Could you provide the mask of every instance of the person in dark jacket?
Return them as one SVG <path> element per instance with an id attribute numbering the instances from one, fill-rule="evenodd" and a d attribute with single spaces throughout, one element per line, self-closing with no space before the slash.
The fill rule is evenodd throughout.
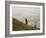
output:
<path id="1" fill-rule="evenodd" d="M 25 20 L 26 24 L 28 24 L 28 21 L 26 17 Z"/>

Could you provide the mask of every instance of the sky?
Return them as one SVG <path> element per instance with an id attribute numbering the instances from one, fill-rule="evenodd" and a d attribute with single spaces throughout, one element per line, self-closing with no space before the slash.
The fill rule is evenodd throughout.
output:
<path id="1" fill-rule="evenodd" d="M 32 7 L 17 7 L 13 6 L 12 9 L 12 17 L 14 17 L 19 20 L 25 23 L 25 18 L 27 18 L 30 23 L 32 19 L 33 20 L 35 21 L 36 20 L 40 20 L 40 8 Z"/>

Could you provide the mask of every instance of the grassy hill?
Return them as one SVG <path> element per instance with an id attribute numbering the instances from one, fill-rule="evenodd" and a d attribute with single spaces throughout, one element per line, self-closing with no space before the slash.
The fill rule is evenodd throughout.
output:
<path id="1" fill-rule="evenodd" d="M 25 24 L 18 20 L 14 18 L 12 19 L 13 21 L 13 29 L 11 30 L 15 31 L 19 31 L 22 30 L 20 31 L 25 30 L 34 30 L 32 26 L 30 24 L 30 26 L 26 24 Z"/>

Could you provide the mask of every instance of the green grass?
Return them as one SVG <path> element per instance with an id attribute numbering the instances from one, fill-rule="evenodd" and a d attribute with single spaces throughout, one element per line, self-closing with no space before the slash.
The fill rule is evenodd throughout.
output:
<path id="1" fill-rule="evenodd" d="M 33 25 L 29 25 L 25 24 L 18 20 L 14 18 L 12 19 L 13 21 L 12 25 L 13 23 L 13 31 L 19 31 L 22 30 L 20 31 L 25 30 L 34 30 L 32 26 Z"/>

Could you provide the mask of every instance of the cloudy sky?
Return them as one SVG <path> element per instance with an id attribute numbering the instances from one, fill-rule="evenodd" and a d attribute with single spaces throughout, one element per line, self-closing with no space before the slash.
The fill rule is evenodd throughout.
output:
<path id="1" fill-rule="evenodd" d="M 14 17 L 23 22 L 24 22 L 25 18 L 27 18 L 30 22 L 30 19 L 34 19 L 35 18 L 39 20 L 40 18 L 40 8 L 32 7 L 17 7 L 13 6 L 12 9 L 12 17 Z"/>

